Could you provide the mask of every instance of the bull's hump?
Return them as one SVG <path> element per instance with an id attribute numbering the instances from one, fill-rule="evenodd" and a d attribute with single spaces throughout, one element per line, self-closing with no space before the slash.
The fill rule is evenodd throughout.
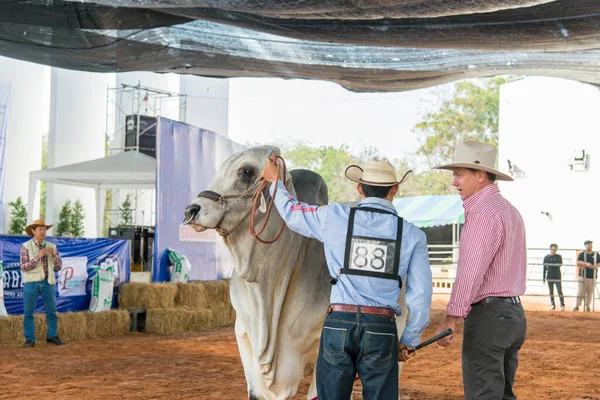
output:
<path id="1" fill-rule="evenodd" d="M 327 185 L 321 175 L 310 170 L 302 169 L 296 169 L 289 172 L 292 175 L 294 188 L 296 192 L 298 200 L 311 205 L 319 205 L 319 206 L 328 204 L 328 194 Z"/>

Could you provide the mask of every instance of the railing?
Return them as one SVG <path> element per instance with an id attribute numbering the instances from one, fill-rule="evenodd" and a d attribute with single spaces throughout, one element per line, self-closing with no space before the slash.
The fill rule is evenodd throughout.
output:
<path id="1" fill-rule="evenodd" d="M 455 279 L 458 257 L 458 245 L 429 245 L 429 256 L 432 272 L 434 293 L 450 293 Z M 549 253 L 549 249 L 537 248 L 527 248 L 527 287 L 525 296 L 550 298 L 548 284 L 543 279 L 543 259 Z M 563 263 L 561 269 L 562 275 L 561 284 L 564 299 L 577 299 L 578 280 L 576 274 L 577 267 L 576 262 L 578 253 L 582 250 L 572 249 L 562 249 L 557 253 L 562 255 Z M 596 284 L 590 307 L 594 311 L 596 299 L 600 299 L 600 290 Z M 555 304 L 559 304 L 558 293 L 554 287 Z M 585 299 L 581 303 L 585 308 Z"/>

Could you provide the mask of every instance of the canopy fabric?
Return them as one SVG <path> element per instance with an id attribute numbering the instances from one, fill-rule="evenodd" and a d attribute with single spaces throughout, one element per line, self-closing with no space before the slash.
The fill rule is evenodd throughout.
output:
<path id="1" fill-rule="evenodd" d="M 42 180 L 47 182 L 74 186 L 91 187 L 95 188 L 96 212 L 96 233 L 98 238 L 102 236 L 104 199 L 103 192 L 107 189 L 156 189 L 156 158 L 134 151 L 128 151 L 104 158 L 77 163 L 53 168 L 30 172 L 29 183 L 28 215 L 33 215 L 33 210 L 37 188 L 37 181 Z"/>
<path id="2" fill-rule="evenodd" d="M 202 0 L 0 0 L 0 55 L 69 69 L 102 72 L 147 71 L 180 73 L 217 77 L 251 76 L 320 79 L 330 80 L 356 91 L 398 91 L 430 86 L 459 79 L 506 74 L 524 74 L 561 77 L 600 84 L 600 0 L 374 0 L 370 1 Z"/>
<path id="3" fill-rule="evenodd" d="M 156 175 L 156 160 L 152 157 L 136 151 L 130 151 L 99 159 L 31 172 L 29 180 L 42 180 L 48 182 L 68 185 L 100 188 L 155 189 Z"/>
<path id="4" fill-rule="evenodd" d="M 464 223 L 464 211 L 462 201 L 459 195 L 427 195 L 425 196 L 418 196 L 396 199 L 393 202 L 398 214 L 406 220 L 413 223 L 418 227 L 423 228 L 448 225 L 459 223 Z"/>

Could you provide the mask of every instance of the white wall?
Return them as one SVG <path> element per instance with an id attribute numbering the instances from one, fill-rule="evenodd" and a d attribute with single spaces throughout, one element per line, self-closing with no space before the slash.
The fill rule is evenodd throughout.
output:
<path id="1" fill-rule="evenodd" d="M 229 123 L 229 79 L 204 78 L 195 76 L 181 75 L 180 92 L 187 95 L 187 109 L 185 122 L 194 126 L 209 130 L 228 137 Z"/>
<path id="2" fill-rule="evenodd" d="M 8 232 L 8 228 L 10 224 L 10 209 L 7 204 L 20 196 L 26 204 L 28 200 L 28 180 L 30 171 L 40 170 L 41 166 L 42 135 L 48 131 L 48 115 L 47 104 L 49 92 L 49 68 L 44 66 L 8 58 L 0 57 L 0 81 L 9 83 L 10 89 L 9 109 L 7 131 L 7 142 L 4 195 L 5 226 L 0 227 L 0 233 Z M 39 217 L 39 189 L 33 216 L 28 216 L 29 222 Z"/>
<path id="3" fill-rule="evenodd" d="M 48 168 L 76 163 L 104 157 L 105 153 L 106 118 L 106 96 L 107 88 L 115 85 L 115 75 L 74 71 L 52 68 L 51 79 L 50 112 L 50 125 L 48 155 Z M 83 203 L 85 215 L 84 223 L 85 237 L 96 237 L 96 218 L 95 195 L 94 189 L 52 184 L 47 184 L 47 221 L 51 223 L 57 223 L 60 210 L 66 200 L 73 202 L 79 200 Z"/>
<path id="4" fill-rule="evenodd" d="M 501 170 L 508 170 L 507 158 L 526 172 L 528 177 L 501 185 L 501 190 L 521 211 L 526 221 L 529 247 L 546 247 L 552 242 L 557 242 L 561 248 L 583 248 L 583 240 L 596 238 L 600 247 L 600 232 L 595 223 L 599 219 L 595 216 L 600 192 L 594 187 L 600 180 L 600 91 L 592 86 L 566 80 L 550 78 L 528 78 L 501 87 L 499 163 Z M 573 172 L 566 165 L 574 150 L 585 149 L 591 156 L 590 170 L 585 172 Z M 553 220 L 541 214 L 541 210 L 551 212 Z"/>
<path id="5" fill-rule="evenodd" d="M 600 231 L 597 226 L 599 219 L 597 215 L 600 175 L 600 91 L 592 86 L 561 79 L 532 77 L 502 86 L 500 90 L 499 165 L 501 170 L 508 171 L 507 158 L 526 172 L 526 178 L 500 184 L 502 193 L 519 209 L 525 221 L 528 248 L 543 248 L 539 252 L 530 251 L 530 262 L 537 263 L 545 255 L 550 244 L 557 243 L 565 263 L 574 263 L 575 251 L 566 249 L 584 249 L 583 242 L 588 239 L 595 241 L 596 249 L 600 249 Z M 572 172 L 567 165 L 575 150 L 584 150 L 591 155 L 590 170 L 585 172 Z M 547 293 L 541 282 L 528 282 L 528 292 Z M 531 264 L 529 278 L 541 278 L 541 267 Z M 563 279 L 574 279 L 574 268 L 570 267 L 563 270 Z M 574 292 L 574 284 L 568 283 L 563 286 L 569 292 Z M 550 212 L 552 219 L 544 215 L 540 211 Z"/>

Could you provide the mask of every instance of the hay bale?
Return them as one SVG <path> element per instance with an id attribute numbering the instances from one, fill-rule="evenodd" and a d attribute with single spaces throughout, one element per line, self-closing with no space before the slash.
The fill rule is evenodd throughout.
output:
<path id="1" fill-rule="evenodd" d="M 58 321 L 58 334 L 64 341 L 68 342 L 80 340 L 102 338 L 111 336 L 126 335 L 130 330 L 130 319 L 129 312 L 125 310 L 112 310 L 107 312 L 93 313 L 87 311 L 81 312 L 77 312 L 57 313 Z M 25 342 L 23 327 L 23 316 L 10 316 L 6 318 L 0 318 L 0 346 L 10 346 L 21 345 Z M 35 313 L 34 320 L 37 340 L 40 342 L 46 342 L 47 326 L 45 319 L 45 313 Z"/>
<path id="2" fill-rule="evenodd" d="M 5 346 L 9 345 L 10 346 L 24 343 L 23 325 L 23 316 L 9 316 L 4 318 L 0 318 L 0 345 Z"/>
<path id="3" fill-rule="evenodd" d="M 205 293 L 208 300 L 209 308 L 211 304 L 221 302 L 230 304 L 230 280 L 221 280 L 219 281 L 196 281 L 192 284 L 202 287 Z"/>
<path id="4" fill-rule="evenodd" d="M 152 309 L 147 311 L 146 318 L 146 332 L 156 334 L 175 334 L 205 330 L 213 327 L 213 314 L 211 310 L 205 309 L 177 308 L 171 309 Z"/>
<path id="5" fill-rule="evenodd" d="M 209 309 L 213 312 L 213 324 L 216 326 L 232 325 L 235 321 L 235 312 L 231 304 L 230 295 L 230 280 L 222 280 L 220 281 L 197 281 L 193 282 L 193 286 L 197 286 L 201 287 L 206 303 L 205 307 Z"/>
<path id="6" fill-rule="evenodd" d="M 81 312 L 86 322 L 86 338 L 91 339 L 103 338 L 113 336 L 119 336 L 127 334 L 130 330 L 131 321 L 129 312 L 126 310 L 112 310 L 104 312 Z"/>
<path id="7" fill-rule="evenodd" d="M 44 343 L 47 336 L 46 314 L 44 313 L 35 313 L 34 315 L 35 329 L 35 334 L 38 342 L 39 341 L 44 341 Z M 58 318 L 58 314 L 57 312 L 57 316 Z M 24 338 L 23 341 L 24 343 Z"/>
<path id="8" fill-rule="evenodd" d="M 6 318 L 0 318 L 0 344 L 5 345 L 21 345 L 25 342 L 23 324 L 23 315 L 17 316 L 10 316 Z M 45 313 L 36 313 L 34 316 L 35 334 L 38 341 L 45 341 L 46 337 L 47 328 L 45 320 Z"/>
<path id="9" fill-rule="evenodd" d="M 211 306 L 210 308 L 213 314 L 213 322 L 214 326 L 224 326 L 231 325 L 235 323 L 236 314 L 235 311 L 230 303 L 219 302 Z"/>
<path id="10" fill-rule="evenodd" d="M 175 297 L 177 293 L 177 285 L 170 283 L 141 283 L 131 282 L 121 286 L 119 290 L 119 304 L 122 309 L 144 309 L 167 308 L 173 308 L 175 304 Z"/>
<path id="11" fill-rule="evenodd" d="M 176 307 L 201 308 L 208 308 L 210 303 L 207 291 L 201 285 L 189 283 L 177 283 L 177 293 L 175 299 L 175 303 Z"/>
<path id="12" fill-rule="evenodd" d="M 68 312 L 66 313 L 57 313 L 58 321 L 58 334 L 60 338 L 67 342 L 78 340 L 82 340 L 86 338 L 87 327 L 86 326 L 86 319 L 82 312 Z M 42 335 L 37 337 L 42 338 Z"/>

